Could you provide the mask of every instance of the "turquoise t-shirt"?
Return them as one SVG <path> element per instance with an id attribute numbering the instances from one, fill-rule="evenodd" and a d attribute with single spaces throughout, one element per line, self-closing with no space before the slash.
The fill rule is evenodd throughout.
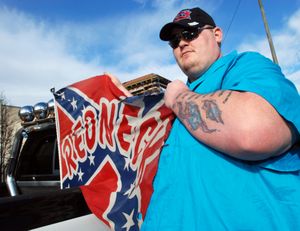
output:
<path id="1" fill-rule="evenodd" d="M 154 183 L 154 190 L 148 210 L 141 229 L 154 231 L 179 230 L 262 230 L 266 231 L 271 230 L 300 230 L 300 146 L 295 146 L 282 156 L 258 162 L 241 161 L 230 157 L 214 150 L 195 139 L 177 118 L 161 153 L 157 174 Z M 188 85 L 190 89 L 198 93 L 208 93 L 223 89 L 228 89 L 253 92 L 263 97 L 288 121 L 293 125 L 299 141 L 300 125 L 300 97 L 294 85 L 283 76 L 279 67 L 266 58 L 257 53 L 248 52 L 239 54 L 233 52 L 216 61 L 200 78 Z"/>

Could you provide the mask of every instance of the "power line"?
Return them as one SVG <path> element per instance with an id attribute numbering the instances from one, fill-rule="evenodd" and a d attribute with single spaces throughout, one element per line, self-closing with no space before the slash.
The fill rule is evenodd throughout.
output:
<path id="1" fill-rule="evenodd" d="M 225 42 L 227 35 L 228 34 L 232 24 L 238 11 L 241 1 L 242 0 L 238 0 L 238 2 L 235 8 L 235 10 L 232 17 L 228 27 L 225 33 L 224 40 L 223 38 L 223 43 Z"/>

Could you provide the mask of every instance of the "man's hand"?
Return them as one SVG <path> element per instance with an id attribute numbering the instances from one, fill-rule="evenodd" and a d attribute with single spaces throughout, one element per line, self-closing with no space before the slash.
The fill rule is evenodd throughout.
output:
<path id="1" fill-rule="evenodd" d="M 168 84 L 164 95 L 165 105 L 170 108 L 172 109 L 173 105 L 176 103 L 176 99 L 178 95 L 183 93 L 184 92 L 189 91 L 188 87 L 181 81 L 179 80 L 175 80 Z"/>
<path id="2" fill-rule="evenodd" d="M 128 97 L 134 96 L 122 85 L 122 84 L 119 80 L 118 78 L 111 74 L 106 72 L 104 72 L 104 76 L 105 75 L 109 76 L 114 84 Z"/>

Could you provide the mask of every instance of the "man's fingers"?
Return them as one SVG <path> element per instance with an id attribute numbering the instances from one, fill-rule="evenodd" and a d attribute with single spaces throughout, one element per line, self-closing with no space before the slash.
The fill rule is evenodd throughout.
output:
<path id="1" fill-rule="evenodd" d="M 107 72 L 104 72 L 104 76 L 105 75 L 109 76 L 114 84 L 128 97 L 133 96 L 122 84 L 119 80 L 118 78 L 111 74 Z"/>
<path id="2" fill-rule="evenodd" d="M 166 107 L 172 108 L 175 103 L 176 103 L 176 99 L 178 95 L 182 92 L 187 91 L 189 90 L 185 84 L 181 81 L 179 80 L 175 80 L 171 82 L 167 85 L 167 86 L 164 97 Z"/>

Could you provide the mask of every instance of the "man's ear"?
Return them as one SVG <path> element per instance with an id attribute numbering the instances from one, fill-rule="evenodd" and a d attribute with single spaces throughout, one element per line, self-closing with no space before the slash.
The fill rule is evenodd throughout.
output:
<path id="1" fill-rule="evenodd" d="M 220 44 L 221 44 L 223 37 L 223 33 L 221 28 L 219 27 L 215 27 L 214 30 L 214 35 L 216 39 L 216 42 Z"/>

